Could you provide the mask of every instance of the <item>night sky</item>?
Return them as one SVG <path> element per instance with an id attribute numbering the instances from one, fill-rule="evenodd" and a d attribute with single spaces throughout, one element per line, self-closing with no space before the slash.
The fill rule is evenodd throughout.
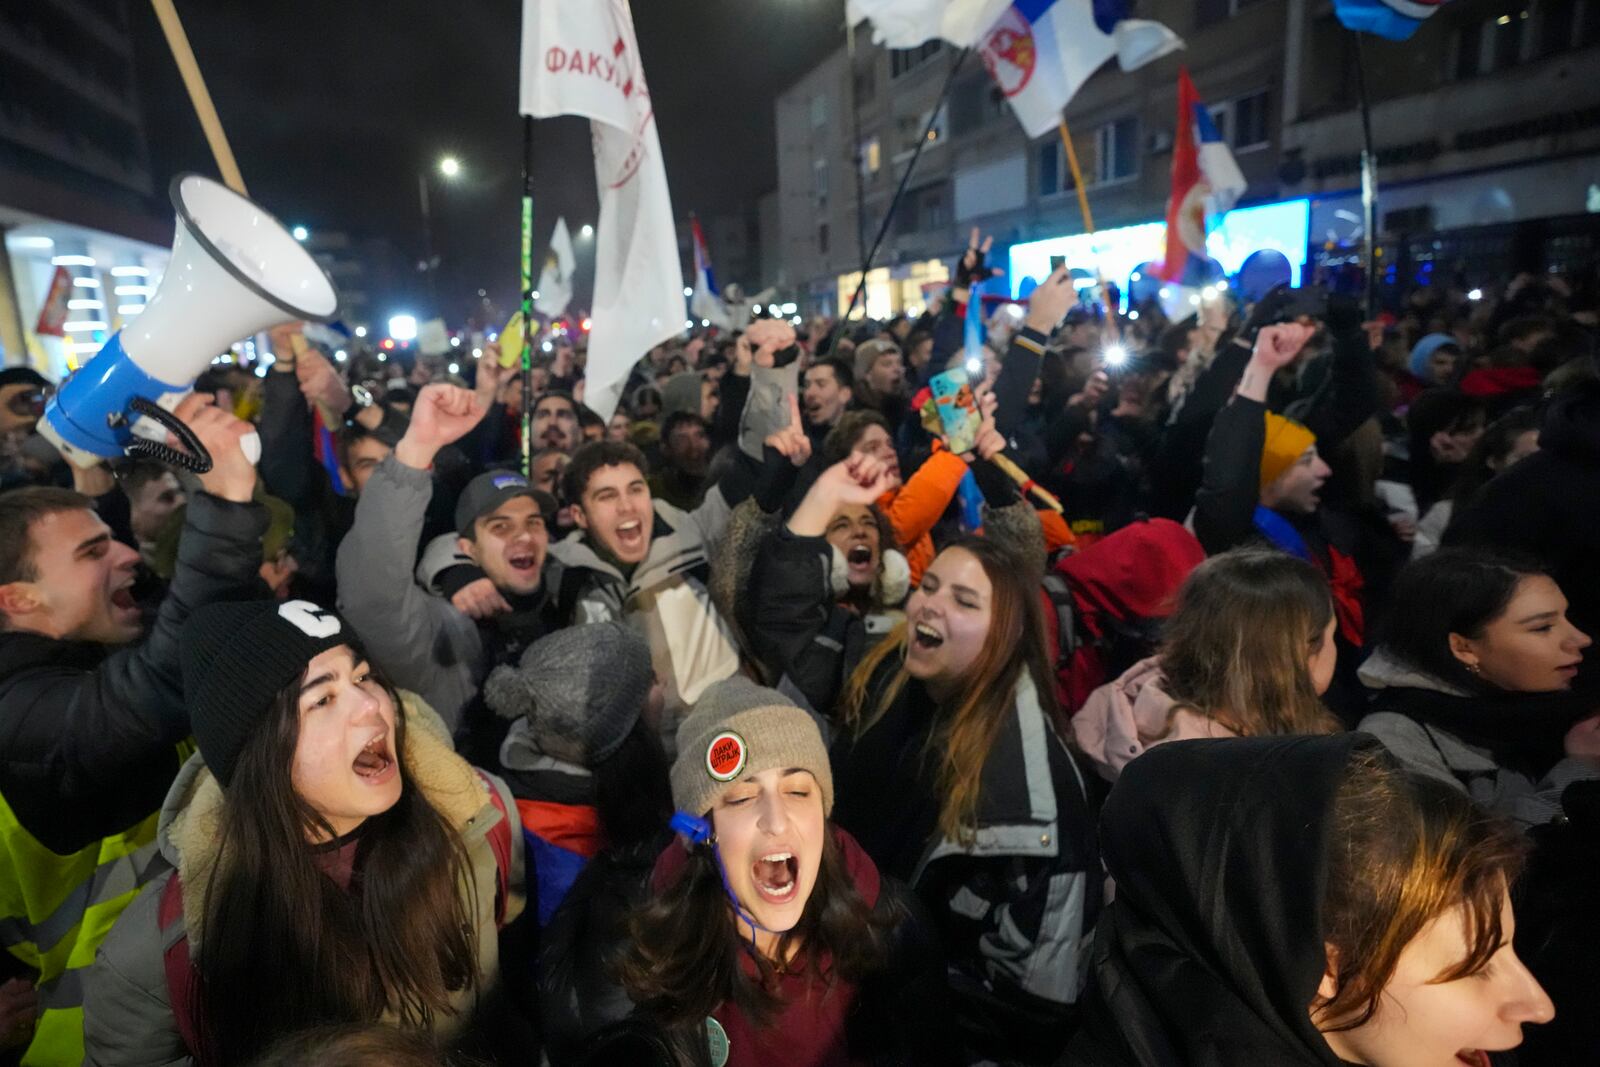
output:
<path id="1" fill-rule="evenodd" d="M 514 0 L 271 0 L 179 0 L 178 8 L 252 196 L 290 224 L 388 238 L 413 264 L 423 250 L 416 172 L 429 168 L 436 250 L 442 256 L 441 297 L 453 321 L 467 314 L 481 286 L 502 309 L 516 306 L 521 127 L 516 109 L 521 8 Z M 655 106 L 676 216 L 710 216 L 736 208 L 776 185 L 772 120 L 774 96 L 843 41 L 843 0 L 633 0 L 635 23 Z M 153 13 L 141 0 L 129 1 L 158 188 L 178 170 L 216 172 Z M 536 123 L 535 208 L 536 261 L 559 214 L 574 231 L 597 215 L 587 121 L 563 117 Z M 446 187 L 430 169 L 446 153 L 458 156 L 466 172 Z M 424 303 L 422 282 L 412 277 L 413 292 L 394 297 Z M 580 285 L 593 267 L 580 246 Z"/>

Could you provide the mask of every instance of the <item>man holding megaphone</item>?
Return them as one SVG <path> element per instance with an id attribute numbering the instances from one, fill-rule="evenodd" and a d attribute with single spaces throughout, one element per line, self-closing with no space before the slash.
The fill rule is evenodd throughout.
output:
<path id="1" fill-rule="evenodd" d="M 172 412 L 213 461 L 188 506 L 174 577 L 148 636 L 141 641 L 140 613 L 130 593 L 139 554 L 114 538 L 88 497 L 61 488 L 35 487 L 0 494 L 0 753 L 0 884 L 17 888 L 0 897 L 0 945 L 32 970 L 39 1001 L 29 1054 L 40 1062 L 76 1062 L 83 1057 L 80 968 L 93 960 L 97 941 L 153 871 L 157 812 L 188 748 L 189 722 L 180 677 L 178 635 L 190 611 L 205 603 L 263 595 L 257 574 L 269 511 L 252 500 L 257 473 L 245 450 L 255 428 L 193 393 Z"/>

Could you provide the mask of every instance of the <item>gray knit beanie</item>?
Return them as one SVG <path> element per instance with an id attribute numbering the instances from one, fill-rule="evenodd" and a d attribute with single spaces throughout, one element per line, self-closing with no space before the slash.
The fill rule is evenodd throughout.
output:
<path id="1" fill-rule="evenodd" d="M 563 628 L 533 643 L 523 652 L 518 666 L 498 666 L 486 679 L 483 690 L 486 703 L 497 715 L 510 719 L 526 717 L 533 743 L 544 755 L 589 768 L 614 754 L 632 730 L 648 698 L 655 677 L 648 645 L 642 637 L 619 621 Z"/>
<path id="2" fill-rule="evenodd" d="M 699 816 L 710 810 L 718 795 L 737 779 L 775 768 L 800 768 L 811 772 L 821 789 L 825 815 L 832 812 L 833 780 L 826 748 L 814 719 L 777 690 L 759 686 L 742 675 L 735 675 L 708 688 L 677 729 L 677 759 L 670 774 L 675 809 Z"/>
<path id="3" fill-rule="evenodd" d="M 702 411 L 702 380 L 698 372 L 688 371 L 673 375 L 660 385 L 661 405 L 658 420 L 663 426 L 668 417 L 680 411 L 700 415 Z"/>

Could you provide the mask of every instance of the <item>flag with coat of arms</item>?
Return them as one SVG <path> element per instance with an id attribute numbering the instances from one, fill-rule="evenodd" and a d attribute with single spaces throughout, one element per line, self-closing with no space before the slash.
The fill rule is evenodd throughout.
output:
<path id="1" fill-rule="evenodd" d="M 1172 185 L 1167 214 L 1166 253 L 1162 276 L 1164 280 L 1197 286 L 1209 280 L 1202 275 L 1206 260 L 1207 219 L 1228 212 L 1247 188 L 1244 177 L 1195 88 L 1186 67 L 1179 72 L 1178 105 L 1172 168 Z"/>
<path id="2" fill-rule="evenodd" d="M 850 0 L 847 11 L 852 22 L 871 18 L 876 42 L 899 48 L 912 47 L 937 36 L 961 47 L 975 47 L 1029 137 L 1038 137 L 1056 128 L 1062 111 L 1085 81 L 1108 60 L 1115 57 L 1123 71 L 1132 71 L 1184 47 L 1182 39 L 1161 23 L 1129 17 L 1129 0 Z"/>
<path id="3" fill-rule="evenodd" d="M 540 313 L 554 319 L 564 314 L 573 297 L 574 279 L 576 259 L 570 233 L 563 217 L 558 217 L 552 235 L 549 252 L 536 287 L 534 306 Z"/>
<path id="4" fill-rule="evenodd" d="M 606 420 L 613 414 L 633 365 L 654 346 L 684 330 L 681 266 L 673 214 L 654 113 L 627 0 L 524 0 L 519 110 L 529 116 L 579 115 L 590 118 L 600 207 L 596 235 L 594 298 L 586 375 L 585 405 Z"/>

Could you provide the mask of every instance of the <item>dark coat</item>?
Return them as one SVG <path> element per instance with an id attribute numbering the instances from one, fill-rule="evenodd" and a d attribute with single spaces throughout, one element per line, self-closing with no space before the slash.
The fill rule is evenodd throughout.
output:
<path id="1" fill-rule="evenodd" d="M 859 737 L 841 736 L 830 752 L 837 796 L 834 819 L 858 838 L 884 872 L 907 881 L 935 918 L 950 959 L 951 1008 L 969 1063 L 985 1059 L 1046 1063 L 1071 1033 L 1087 968 L 1089 939 L 1101 907 L 1103 880 L 1087 778 L 1056 733 L 1031 681 L 1023 678 L 982 772 L 975 831 L 967 841 L 950 840 L 937 830 L 939 802 L 933 761 L 925 758 L 939 712 L 921 684 L 910 679 L 890 708 Z M 882 664 L 867 690 L 872 709 L 899 666 L 891 659 Z"/>

